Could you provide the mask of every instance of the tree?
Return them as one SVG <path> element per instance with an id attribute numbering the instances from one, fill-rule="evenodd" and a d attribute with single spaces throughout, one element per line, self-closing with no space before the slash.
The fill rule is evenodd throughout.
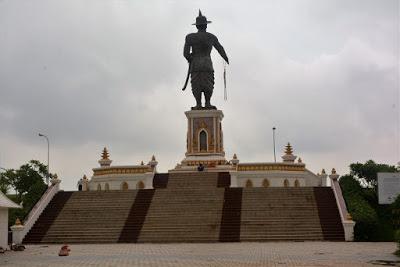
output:
<path id="1" fill-rule="evenodd" d="M 357 162 L 357 163 L 350 164 L 350 174 L 354 176 L 360 181 L 361 185 L 371 188 L 376 189 L 377 187 L 377 173 L 380 172 L 396 172 L 398 171 L 395 166 L 390 165 L 386 164 L 380 164 L 376 163 L 372 160 L 369 160 L 364 163 L 365 164 L 361 163 Z"/>
<path id="2" fill-rule="evenodd" d="M 373 160 L 369 160 L 364 163 L 356 163 L 350 164 L 350 173 L 341 177 L 339 181 L 348 210 L 356 224 L 354 231 L 355 240 L 362 241 L 392 241 L 394 237 L 394 228 L 392 224 L 392 208 L 384 205 L 379 205 L 377 193 L 377 172 L 397 172 L 396 167 L 386 164 L 376 164 Z"/>
<path id="3" fill-rule="evenodd" d="M 4 193 L 5 194 L 7 194 L 10 188 L 10 186 L 9 182 L 7 178 L 4 174 L 0 172 L 0 191 Z"/>
<path id="4" fill-rule="evenodd" d="M 12 224 L 17 216 L 23 219 L 39 199 L 47 188 L 47 186 L 44 181 L 47 174 L 47 167 L 43 164 L 36 160 L 32 160 L 21 166 L 18 170 L 9 169 L 2 173 L 0 179 L 0 190 L 2 189 L 6 192 L 12 188 L 16 193 L 15 197 L 13 197 L 13 200 L 18 203 L 23 203 L 23 210 L 11 210 L 9 218 L 9 222 Z"/>

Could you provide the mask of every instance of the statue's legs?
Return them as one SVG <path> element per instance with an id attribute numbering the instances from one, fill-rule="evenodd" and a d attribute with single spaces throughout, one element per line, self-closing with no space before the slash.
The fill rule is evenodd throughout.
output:
<path id="1" fill-rule="evenodd" d="M 210 100 L 213 93 L 214 81 L 214 72 L 192 72 L 191 74 L 191 78 L 192 92 L 196 100 L 196 106 L 191 109 L 202 109 L 201 102 L 201 97 L 203 91 L 205 98 L 205 108 L 208 109 L 216 109 L 216 107 L 211 105 Z"/>
<path id="2" fill-rule="evenodd" d="M 191 75 L 191 80 L 192 92 L 195 98 L 196 102 L 196 106 L 191 108 L 194 109 L 200 109 L 202 108 L 201 103 L 201 92 L 202 94 L 201 86 L 202 82 L 201 81 L 201 74 L 198 72 L 192 72 Z"/>
<path id="3" fill-rule="evenodd" d="M 193 88 L 192 91 L 193 94 L 195 98 L 196 102 L 196 106 L 191 108 L 194 109 L 201 109 L 202 105 L 201 107 L 201 90 Z"/>
<path id="4" fill-rule="evenodd" d="M 211 106 L 210 100 L 213 93 L 213 89 L 204 91 L 205 99 L 205 107 L 209 109 L 216 109 L 216 107 L 212 105 Z"/>
<path id="5" fill-rule="evenodd" d="M 204 89 L 205 103 L 205 107 L 209 109 L 216 109 L 216 107 L 212 105 L 211 106 L 210 100 L 213 93 L 214 83 L 214 72 L 208 72 L 210 73 L 205 73 L 207 74 L 205 78 Z"/>

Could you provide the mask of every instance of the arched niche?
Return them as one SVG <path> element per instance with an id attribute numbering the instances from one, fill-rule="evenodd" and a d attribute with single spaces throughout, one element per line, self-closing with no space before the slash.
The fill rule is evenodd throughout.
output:
<path id="1" fill-rule="evenodd" d="M 105 191 L 109 191 L 110 190 L 109 185 L 107 182 L 105 185 Z"/>
<path id="2" fill-rule="evenodd" d="M 252 188 L 253 187 L 253 183 L 249 178 L 246 182 L 245 187 L 248 188 Z"/>
<path id="3" fill-rule="evenodd" d="M 262 183 L 262 186 L 266 188 L 269 187 L 270 187 L 270 183 L 268 179 L 264 179 Z"/>
<path id="4" fill-rule="evenodd" d="M 144 183 L 142 182 L 144 181 L 139 181 L 136 185 L 136 189 L 144 189 L 145 187 Z"/>
<path id="5" fill-rule="evenodd" d="M 296 179 L 294 183 L 295 188 L 296 187 L 300 187 L 300 182 Z"/>
<path id="6" fill-rule="evenodd" d="M 123 182 L 121 185 L 121 190 L 128 190 L 129 188 L 128 183 L 127 182 Z"/>
<path id="7" fill-rule="evenodd" d="M 208 151 L 208 137 L 207 133 L 205 129 L 201 129 L 199 133 L 199 150 L 200 152 L 204 152 Z"/>
<path id="8" fill-rule="evenodd" d="M 97 191 L 101 191 L 101 184 L 98 184 L 97 187 Z"/>
<path id="9" fill-rule="evenodd" d="M 289 187 L 289 181 L 286 179 L 285 179 L 283 184 L 285 188 L 286 187 Z"/>

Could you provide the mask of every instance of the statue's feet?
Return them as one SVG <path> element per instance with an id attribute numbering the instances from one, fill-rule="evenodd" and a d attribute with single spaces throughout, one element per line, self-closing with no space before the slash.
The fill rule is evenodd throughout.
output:
<path id="1" fill-rule="evenodd" d="M 200 105 L 195 105 L 197 106 L 192 107 L 191 110 L 200 110 L 204 108 Z"/>
<path id="2" fill-rule="evenodd" d="M 210 103 L 206 103 L 204 108 L 207 109 L 217 109 L 216 106 L 211 105 Z"/>

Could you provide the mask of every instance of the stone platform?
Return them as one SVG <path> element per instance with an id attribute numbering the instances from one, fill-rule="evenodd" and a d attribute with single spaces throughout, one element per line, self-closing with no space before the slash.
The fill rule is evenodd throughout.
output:
<path id="1" fill-rule="evenodd" d="M 396 243 L 342 242 L 272 242 L 270 243 L 224 243 L 202 244 L 143 244 L 71 245 L 71 255 L 67 257 L 61 257 L 57 256 L 60 245 L 28 245 L 24 252 L 10 252 L 0 255 L 0 266 L 13 266 L 27 267 L 50 266 L 56 267 L 67 266 L 122 266 L 158 266 L 218 266 L 222 267 L 251 266 L 285 266 L 330 267 L 334 266 L 353 267 L 384 266 L 384 261 L 394 264 L 385 266 L 398 266 L 398 258 L 392 254 L 396 249 Z"/>

